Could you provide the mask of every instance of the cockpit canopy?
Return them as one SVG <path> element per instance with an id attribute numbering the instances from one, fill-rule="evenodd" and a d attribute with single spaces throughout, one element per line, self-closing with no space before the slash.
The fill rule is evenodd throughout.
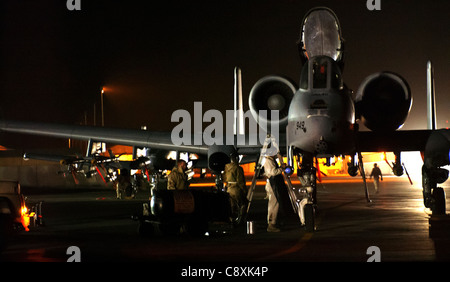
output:
<path id="1" fill-rule="evenodd" d="M 341 30 L 339 22 L 333 11 L 327 8 L 321 7 L 319 8 L 315 8 L 309 11 L 303 20 L 301 33 L 299 43 L 299 48 L 303 61 L 305 62 L 310 59 L 317 56 L 328 56 L 340 64 L 343 59 L 343 39 L 341 34 Z"/>
<path id="2" fill-rule="evenodd" d="M 307 61 L 307 63 L 303 66 L 300 79 L 300 89 L 306 90 L 319 89 L 330 89 L 343 90 L 343 81 L 341 71 L 336 61 L 331 58 L 327 56 L 316 56 Z"/>

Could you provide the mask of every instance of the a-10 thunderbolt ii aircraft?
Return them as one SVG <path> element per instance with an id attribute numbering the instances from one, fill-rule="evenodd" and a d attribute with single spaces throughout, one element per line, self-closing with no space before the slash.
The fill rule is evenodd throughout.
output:
<path id="1" fill-rule="evenodd" d="M 450 130 L 436 130 L 433 72 L 430 61 L 427 66 L 428 130 L 397 131 L 405 122 L 412 104 L 412 98 L 408 84 L 401 76 L 391 72 L 382 72 L 371 75 L 364 80 L 355 94 L 344 84 L 342 77 L 344 61 L 344 43 L 339 22 L 334 12 L 327 8 L 319 7 L 311 10 L 304 16 L 298 47 L 303 65 L 298 86 L 288 78 L 273 75 L 264 77 L 253 86 L 249 98 L 249 109 L 258 124 L 282 129 L 276 141 L 278 152 L 287 156 L 287 167 L 285 177 L 292 206 L 307 230 L 314 231 L 314 216 L 316 205 L 316 170 L 314 166 L 314 159 L 343 155 L 352 155 L 348 173 L 354 177 L 359 170 L 364 179 L 364 173 L 361 152 L 395 152 L 396 159 L 392 169 L 397 177 L 403 174 L 400 156 L 401 151 L 423 151 L 424 164 L 422 169 L 424 205 L 432 210 L 434 214 L 445 213 L 445 196 L 443 190 L 436 185 L 445 182 L 449 172 L 441 167 L 450 164 Z M 4 120 L 0 126 L 2 131 L 114 143 L 154 149 L 197 153 L 218 176 L 229 161 L 231 152 L 244 155 L 244 159 L 258 160 L 257 170 L 260 165 L 260 156 L 267 148 L 260 139 L 255 146 L 237 141 L 238 132 L 226 137 L 231 143 L 211 144 L 187 142 L 174 144 L 171 138 L 171 133 L 64 125 L 10 121 Z M 298 164 L 296 173 L 302 184 L 301 189 L 290 186 L 294 163 Z M 357 120 L 363 123 L 371 131 L 359 131 Z M 237 97 L 242 100 L 242 92 L 236 91 L 235 96 L 235 113 Z M 259 113 L 265 110 L 273 114 L 263 118 Z M 235 91 L 241 88 L 239 78 L 235 85 Z M 268 137 L 273 137 L 275 132 L 267 130 Z M 237 125 L 241 124 L 242 116 L 238 114 Z M 370 200 L 365 184 L 366 199 Z"/>

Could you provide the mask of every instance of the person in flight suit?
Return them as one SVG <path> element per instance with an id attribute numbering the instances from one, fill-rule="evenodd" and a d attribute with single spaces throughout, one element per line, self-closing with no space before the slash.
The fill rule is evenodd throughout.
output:
<path id="1" fill-rule="evenodd" d="M 286 166 L 283 162 L 282 167 L 279 167 L 275 160 L 275 156 L 266 156 L 264 164 L 264 174 L 267 178 L 267 180 L 265 188 L 269 199 L 268 204 L 268 213 L 267 217 L 268 225 L 267 232 L 280 232 L 280 230 L 277 226 L 277 219 L 280 205 L 275 192 L 274 187 L 272 187 L 271 183 L 270 179 L 278 175 L 282 174 L 283 170 Z M 275 183 L 274 180 L 272 183 Z"/>
<path id="2" fill-rule="evenodd" d="M 185 173 L 187 169 L 187 165 L 186 161 L 182 160 L 177 161 L 177 166 L 174 167 L 168 177 L 168 181 L 167 188 L 169 190 L 180 190 L 187 189 L 189 185 L 189 184 L 186 173 Z"/>
<path id="3" fill-rule="evenodd" d="M 242 167 L 238 163 L 237 158 L 237 154 L 234 153 L 230 155 L 230 163 L 225 164 L 223 179 L 226 184 L 226 190 L 229 194 L 231 199 L 231 210 L 235 213 L 242 219 L 242 214 L 245 207 L 246 201 L 246 190 L 244 172 Z"/>
<path id="4" fill-rule="evenodd" d="M 377 165 L 376 163 L 375 163 L 371 173 L 370 176 L 370 178 L 374 177 L 374 182 L 375 192 L 378 193 L 379 181 L 379 180 L 383 181 L 383 177 L 380 169 Z"/>

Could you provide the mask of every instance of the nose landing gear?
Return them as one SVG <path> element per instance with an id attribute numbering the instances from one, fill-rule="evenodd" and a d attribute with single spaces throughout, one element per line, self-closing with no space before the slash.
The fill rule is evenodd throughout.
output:
<path id="1" fill-rule="evenodd" d="M 302 185 L 302 188 L 296 188 L 292 186 L 289 175 L 283 174 L 289 190 L 289 196 L 293 205 L 294 211 L 298 214 L 300 221 L 306 232 L 314 232 L 316 228 L 316 223 L 315 218 L 317 202 L 316 191 L 316 185 L 317 181 L 316 174 L 317 170 L 313 165 L 313 156 L 303 156 L 302 161 L 297 171 L 297 175 Z M 292 163 L 292 160 L 288 163 Z"/>

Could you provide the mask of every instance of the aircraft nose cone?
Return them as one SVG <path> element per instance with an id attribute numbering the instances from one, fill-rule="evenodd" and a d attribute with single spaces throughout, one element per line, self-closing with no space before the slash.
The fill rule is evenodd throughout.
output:
<path id="1" fill-rule="evenodd" d="M 274 94 L 276 95 L 272 95 L 268 100 L 267 103 L 270 110 L 282 110 L 285 106 L 285 100 L 283 96 L 279 94 Z"/>

